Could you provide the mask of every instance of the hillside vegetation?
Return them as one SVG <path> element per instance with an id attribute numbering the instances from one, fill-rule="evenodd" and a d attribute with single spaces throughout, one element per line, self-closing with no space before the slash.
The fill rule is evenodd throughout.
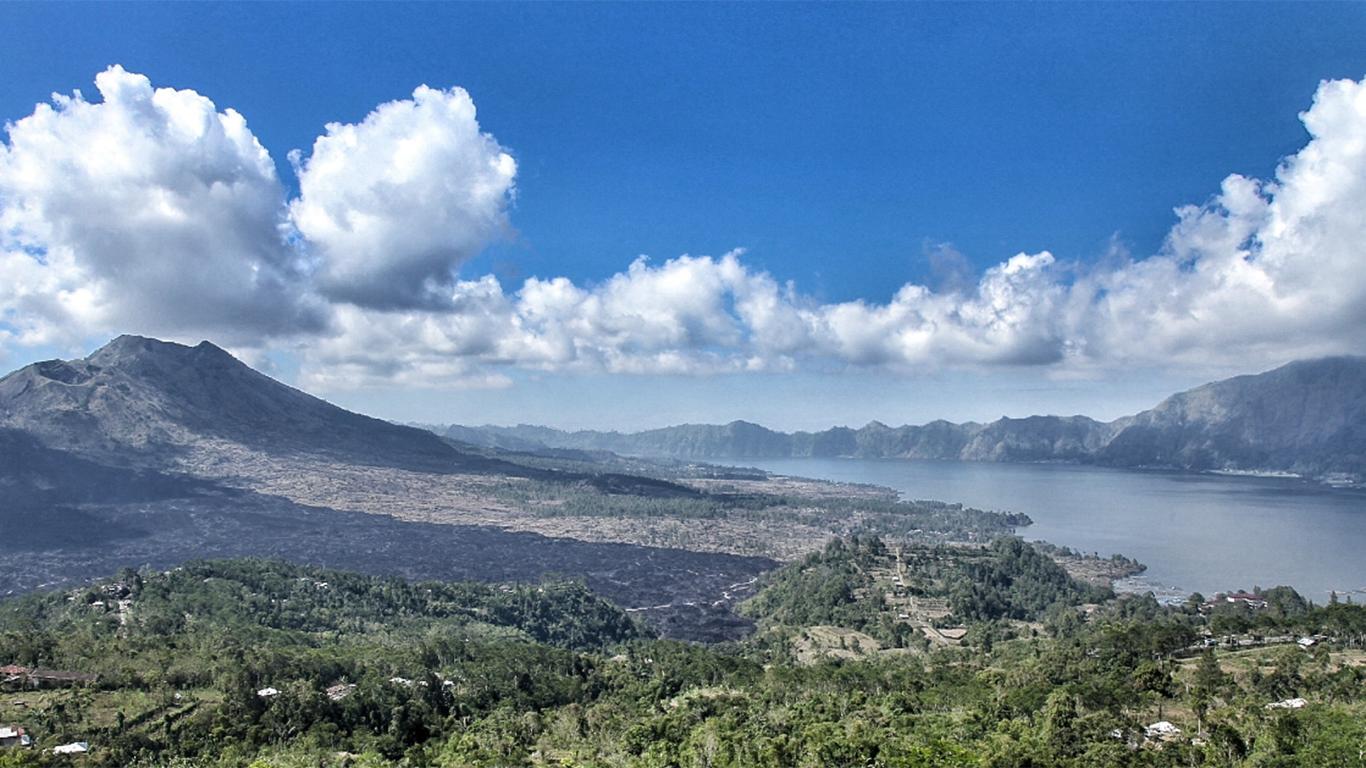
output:
<path id="1" fill-rule="evenodd" d="M 1084 613 L 1070 606 L 1085 595 L 1023 549 L 1005 545 L 976 559 L 1015 577 L 988 603 L 1043 617 L 1033 624 L 963 619 L 970 629 L 959 645 L 925 645 L 900 652 L 801 661 L 769 632 L 740 644 L 705 647 L 653 639 L 623 614 L 570 583 L 506 586 L 406 582 L 258 561 L 205 562 L 167 573 L 129 572 L 88 587 L 0 602 L 0 662 L 99 675 L 77 687 L 0 691 L 0 722 L 22 724 L 36 739 L 36 749 L 0 749 L 1 766 L 251 766 L 255 768 L 542 765 L 683 767 L 756 766 L 1356 766 L 1366 729 L 1366 609 L 1346 604 L 1315 607 L 1282 593 L 1274 610 L 1250 612 L 1234 605 L 1211 616 L 1137 597 L 1110 600 Z M 849 541 L 772 581 L 750 605 L 762 624 L 859 619 L 861 611 L 816 615 L 794 604 L 801 573 L 838 571 L 848 563 L 877 563 L 888 551 L 874 540 Z M 90 754 L 73 759 L 50 753 L 52 745 L 88 741 Z M 1274 639 L 1318 633 L 1322 639 L 1308 650 Z M 1147 736 L 1143 728 L 1163 718 L 1180 732 Z M 1306 700 L 1303 708 L 1268 708 L 1293 697 Z M 1271 638 L 1271 645 L 1238 644 L 1250 637 Z M 1207 631 L 1218 646 L 1201 650 Z M 841 602 L 815 594 L 814 605 Z"/>

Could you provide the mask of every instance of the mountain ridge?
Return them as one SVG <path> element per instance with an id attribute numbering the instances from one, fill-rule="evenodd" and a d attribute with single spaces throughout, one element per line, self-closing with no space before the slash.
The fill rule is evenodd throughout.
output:
<path id="1" fill-rule="evenodd" d="M 1006 417 L 988 423 L 939 421 L 893 427 L 875 420 L 858 429 L 842 426 L 816 432 L 780 432 L 743 419 L 724 424 L 688 424 L 629 433 L 585 430 L 570 432 L 529 425 L 510 427 L 406 427 L 348 411 L 258 372 L 207 340 L 193 347 L 125 334 L 82 359 L 38 361 L 0 378 L 0 429 L 20 430 L 52 449 L 108 465 L 162 469 L 196 450 L 219 454 L 224 446 L 269 455 L 301 454 L 356 463 L 435 471 L 500 467 L 505 463 L 468 447 L 521 451 L 538 449 L 606 451 L 625 455 L 690 460 L 834 457 L 1023 462 L 1072 462 L 1116 467 L 1279 472 L 1359 482 L 1366 473 L 1366 358 L 1345 356 L 1296 361 L 1266 372 L 1232 377 L 1171 395 L 1150 409 L 1106 423 L 1082 415 Z"/>
<path id="2" fill-rule="evenodd" d="M 535 444 L 550 448 L 606 450 L 629 455 L 692 460 L 790 458 L 882 458 L 1019 462 L 1073 462 L 1127 468 L 1288 472 L 1313 477 L 1348 475 L 1359 481 L 1366 473 L 1366 357 L 1342 356 L 1295 361 L 1263 373 L 1235 376 L 1171 395 L 1150 409 L 1105 423 L 1082 415 L 1005 417 L 989 423 L 936 421 L 891 427 L 875 420 L 860 428 L 841 426 L 817 432 L 781 432 L 742 420 L 721 424 L 686 424 L 628 433 L 586 430 L 568 432 L 540 426 L 453 426 L 437 430 L 467 442 Z"/>

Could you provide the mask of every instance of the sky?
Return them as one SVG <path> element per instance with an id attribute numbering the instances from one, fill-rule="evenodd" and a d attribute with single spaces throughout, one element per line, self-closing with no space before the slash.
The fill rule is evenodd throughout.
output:
<path id="1" fill-rule="evenodd" d="M 1366 354 L 1366 4 L 1355 4 L 374 4 L 5 4 L 0 16 L 0 368 L 86 354 L 120 332 L 217 343 L 270 374 L 348 407 L 395 420 L 629 429 L 743 418 L 786 429 L 1058 413 L 1117 418 L 1200 382 L 1323 354 Z"/>

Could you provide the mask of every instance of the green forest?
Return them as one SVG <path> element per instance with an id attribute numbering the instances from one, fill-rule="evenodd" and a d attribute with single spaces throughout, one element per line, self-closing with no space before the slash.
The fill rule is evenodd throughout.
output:
<path id="1" fill-rule="evenodd" d="M 1122 596 L 1073 580 L 1038 548 L 1011 537 L 972 549 L 893 547 L 874 537 L 857 536 L 769 574 L 742 610 L 758 624 L 748 641 L 708 646 L 658 639 L 650 629 L 573 581 L 509 585 L 419 583 L 260 560 L 198 562 L 167 572 L 125 571 L 97 584 L 0 601 L 0 665 L 98 676 L 75 684 L 34 687 L 14 676 L 0 693 L 0 725 L 22 726 L 35 740 L 34 748 L 0 747 L 0 766 L 252 766 L 256 768 L 422 766 L 1222 766 L 1362 766 L 1366 734 L 1366 608 L 1344 602 L 1313 606 L 1285 587 L 1267 591 L 1265 608 L 1194 596 L 1184 606 L 1162 606 L 1150 596 Z M 814 624 L 839 627 L 877 637 L 879 650 L 810 659 L 796 652 L 793 637 Z M 943 607 L 932 624 L 965 628 L 961 640 L 929 642 L 935 628 L 903 620 L 901 601 Z M 53 745 L 88 742 L 88 754 L 56 755 Z"/>

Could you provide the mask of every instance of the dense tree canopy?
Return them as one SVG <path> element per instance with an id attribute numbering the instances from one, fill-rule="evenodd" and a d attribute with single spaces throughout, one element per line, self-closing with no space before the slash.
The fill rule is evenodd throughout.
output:
<path id="1" fill-rule="evenodd" d="M 1366 608 L 1344 604 L 1262 612 L 1250 619 L 1261 635 L 1317 633 L 1324 639 L 1307 650 L 1291 644 L 1231 648 L 1218 636 L 1211 648 L 1201 639 L 1212 622 L 1191 608 L 1162 606 L 1149 597 L 1122 597 L 1082 613 L 1075 605 L 1094 596 L 1037 561 L 1029 546 L 1004 541 L 960 561 L 941 560 L 936 585 L 976 576 L 996 588 L 990 604 L 1004 606 L 990 621 L 971 620 L 963 646 L 870 653 L 857 658 L 796 663 L 771 630 L 740 644 L 707 647 L 653 639 L 623 613 L 574 584 L 499 586 L 415 583 L 258 561 L 197 563 L 168 573 L 127 573 L 87 588 L 0 602 L 0 662 L 98 673 L 96 683 L 70 688 L 0 692 L 0 720 L 23 722 L 43 749 L 0 749 L 0 766 L 67 765 L 49 747 L 77 739 L 92 743 L 84 764 L 114 766 L 369 766 L 1027 766 L 1357 766 L 1366 730 Z M 748 608 L 764 627 L 808 621 L 856 623 L 871 614 L 859 571 L 897 554 L 877 539 L 841 541 L 772 578 Z M 1175 739 L 1147 738 L 1143 727 L 1165 717 L 1184 730 Z M 1043 632 L 1004 617 L 1016 611 L 1042 621 Z M 1307 700 L 1303 708 L 1268 708 L 1293 696 Z"/>

